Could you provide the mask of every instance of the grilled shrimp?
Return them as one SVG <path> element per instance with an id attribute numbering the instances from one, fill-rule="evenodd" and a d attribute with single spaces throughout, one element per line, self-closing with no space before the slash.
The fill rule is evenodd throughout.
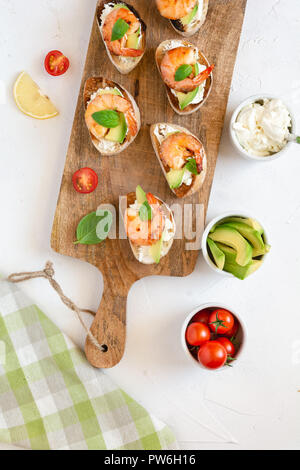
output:
<path id="1" fill-rule="evenodd" d="M 164 82 L 171 88 L 177 91 L 184 92 L 188 92 L 192 91 L 209 77 L 214 67 L 214 64 L 196 76 L 193 73 L 188 77 L 180 81 L 175 81 L 175 74 L 178 68 L 183 65 L 195 65 L 196 62 L 194 49 L 190 47 L 182 47 L 184 46 L 167 51 L 164 56 L 161 63 L 161 71 Z"/>
<path id="2" fill-rule="evenodd" d="M 143 54 L 143 50 L 140 49 L 126 48 L 126 44 L 128 35 L 135 33 L 138 31 L 141 25 L 140 21 L 137 19 L 133 12 L 125 8 L 119 8 L 114 10 L 107 16 L 105 20 L 102 28 L 102 32 L 103 38 L 107 46 L 111 53 L 118 56 L 133 57 L 137 57 Z M 117 40 L 111 41 L 113 28 L 116 22 L 121 19 L 126 22 L 130 26 L 127 32 L 121 39 Z"/>
<path id="3" fill-rule="evenodd" d="M 139 246 L 150 246 L 156 243 L 161 239 L 165 225 L 165 217 L 163 213 L 158 200 L 150 193 L 147 194 L 147 199 L 152 211 L 152 220 L 141 220 L 138 209 L 128 208 L 125 213 L 125 226 L 127 234 L 131 242 Z"/>
<path id="4" fill-rule="evenodd" d="M 175 20 L 180 19 L 184 17 L 193 10 L 196 4 L 197 0 L 155 0 L 159 11 L 162 16 L 171 20 Z"/>
<path id="5" fill-rule="evenodd" d="M 189 158 L 193 158 L 196 160 L 197 170 L 199 175 L 203 168 L 204 149 L 201 143 L 196 138 L 191 135 L 181 132 L 179 133 L 173 134 L 166 138 L 162 143 L 160 147 L 160 157 L 163 162 L 170 168 L 176 170 L 183 168 Z"/>
<path id="6" fill-rule="evenodd" d="M 87 126 L 90 131 L 97 139 L 101 139 L 105 136 L 109 129 L 98 124 L 93 118 L 93 114 L 96 112 L 106 110 L 114 110 L 124 114 L 128 127 L 129 131 L 132 136 L 135 136 L 138 128 L 136 119 L 133 108 L 131 104 L 128 100 L 123 97 L 117 95 L 111 94 L 105 94 L 101 95 L 97 95 L 88 105 L 85 114 L 85 118 Z"/>

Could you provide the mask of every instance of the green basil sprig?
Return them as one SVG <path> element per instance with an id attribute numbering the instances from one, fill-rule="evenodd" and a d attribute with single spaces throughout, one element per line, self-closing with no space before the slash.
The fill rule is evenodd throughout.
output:
<path id="1" fill-rule="evenodd" d="M 175 77 L 175 81 L 181 81 L 185 79 L 193 72 L 193 68 L 191 65 L 187 64 L 183 64 L 176 70 Z"/>
<path id="2" fill-rule="evenodd" d="M 99 111 L 92 114 L 92 117 L 96 123 L 106 128 L 113 128 L 117 127 L 120 123 L 120 117 L 119 113 L 113 110 L 101 110 L 103 111 Z"/>
<path id="3" fill-rule="evenodd" d="M 112 225 L 112 214 L 108 211 L 103 211 L 101 215 L 97 215 L 95 211 L 87 215 L 79 222 L 76 233 L 78 239 L 73 244 L 95 245 L 101 243 L 108 235 Z M 104 237 L 100 239 L 97 234 L 97 229 L 98 225 L 102 220 L 104 225 Z"/>
<path id="4" fill-rule="evenodd" d="M 139 216 L 142 221 L 152 220 L 152 210 L 150 205 L 149 205 L 148 201 L 145 201 L 141 207 L 139 211 Z"/>
<path id="5" fill-rule="evenodd" d="M 120 18 L 119 18 L 114 25 L 112 31 L 111 41 L 119 40 L 123 38 L 123 37 L 127 32 L 129 28 L 129 26 L 127 22 Z"/>
<path id="6" fill-rule="evenodd" d="M 188 160 L 185 166 L 185 168 L 193 174 L 198 175 L 199 173 L 197 168 L 197 164 L 195 159 L 193 158 Z"/>

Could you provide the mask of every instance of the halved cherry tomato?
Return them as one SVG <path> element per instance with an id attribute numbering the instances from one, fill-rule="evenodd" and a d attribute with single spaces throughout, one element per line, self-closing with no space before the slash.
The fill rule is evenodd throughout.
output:
<path id="1" fill-rule="evenodd" d="M 211 334 L 209 328 L 203 323 L 197 322 L 199 323 L 193 323 L 188 326 L 186 333 L 186 340 L 189 345 L 194 346 L 199 346 L 210 340 Z"/>
<path id="2" fill-rule="evenodd" d="M 234 357 L 235 351 L 235 347 L 231 341 L 227 338 L 223 337 L 220 337 L 215 340 L 218 342 L 223 345 L 226 351 L 229 356 Z"/>
<path id="3" fill-rule="evenodd" d="M 207 309 L 204 309 L 196 313 L 192 319 L 193 322 L 200 322 L 205 324 L 208 325 L 210 316 L 211 314 L 211 310 Z"/>
<path id="4" fill-rule="evenodd" d="M 201 364 L 205 367 L 211 369 L 216 369 L 220 368 L 224 366 L 227 360 L 227 353 L 223 345 L 216 341 L 209 341 L 200 348 L 198 352 L 198 359 Z"/>
<path id="5" fill-rule="evenodd" d="M 55 50 L 50 52 L 49 52 L 46 57 L 44 62 L 45 68 L 48 73 L 53 76 L 58 76 L 63 74 L 68 70 L 70 63 L 69 64 L 69 59 L 60 52 L 60 51 Z"/>
<path id="6" fill-rule="evenodd" d="M 212 331 L 217 334 L 221 334 L 222 335 L 227 333 L 233 328 L 234 324 L 234 318 L 232 314 L 228 311 L 223 309 L 215 309 L 211 314 L 209 321 L 209 326 Z"/>
<path id="7" fill-rule="evenodd" d="M 88 194 L 92 192 L 97 188 L 98 182 L 98 177 L 96 173 L 92 169 L 88 168 L 82 168 L 74 173 L 72 179 L 73 185 L 76 191 L 80 193 L 87 194 Z"/>

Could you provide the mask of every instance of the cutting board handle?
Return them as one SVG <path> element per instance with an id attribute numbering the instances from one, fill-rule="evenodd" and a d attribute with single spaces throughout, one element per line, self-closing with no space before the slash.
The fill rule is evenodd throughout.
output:
<path id="1" fill-rule="evenodd" d="M 103 296 L 98 310 L 91 328 L 91 332 L 100 345 L 104 347 L 104 351 L 102 351 L 94 345 L 88 337 L 85 346 L 85 350 L 87 358 L 91 365 L 97 368 L 111 368 L 118 364 L 122 358 L 125 350 L 126 332 L 126 315 L 127 297 L 131 284 L 125 283 L 118 272 L 119 278 L 116 280 L 116 275 L 108 277 L 103 276 L 104 287 L 103 292 Z"/>

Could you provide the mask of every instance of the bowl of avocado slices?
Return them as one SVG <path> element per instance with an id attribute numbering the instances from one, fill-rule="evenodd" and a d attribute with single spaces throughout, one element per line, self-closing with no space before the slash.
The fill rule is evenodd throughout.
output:
<path id="1" fill-rule="evenodd" d="M 243 280 L 247 278 L 258 270 L 262 265 L 271 248 L 268 242 L 268 238 L 264 229 L 260 222 L 248 215 L 243 214 L 235 215 L 231 213 L 226 213 L 212 220 L 207 226 L 204 232 L 202 240 L 202 250 L 204 258 L 209 266 L 215 271 L 223 275 L 237 278 Z"/>

